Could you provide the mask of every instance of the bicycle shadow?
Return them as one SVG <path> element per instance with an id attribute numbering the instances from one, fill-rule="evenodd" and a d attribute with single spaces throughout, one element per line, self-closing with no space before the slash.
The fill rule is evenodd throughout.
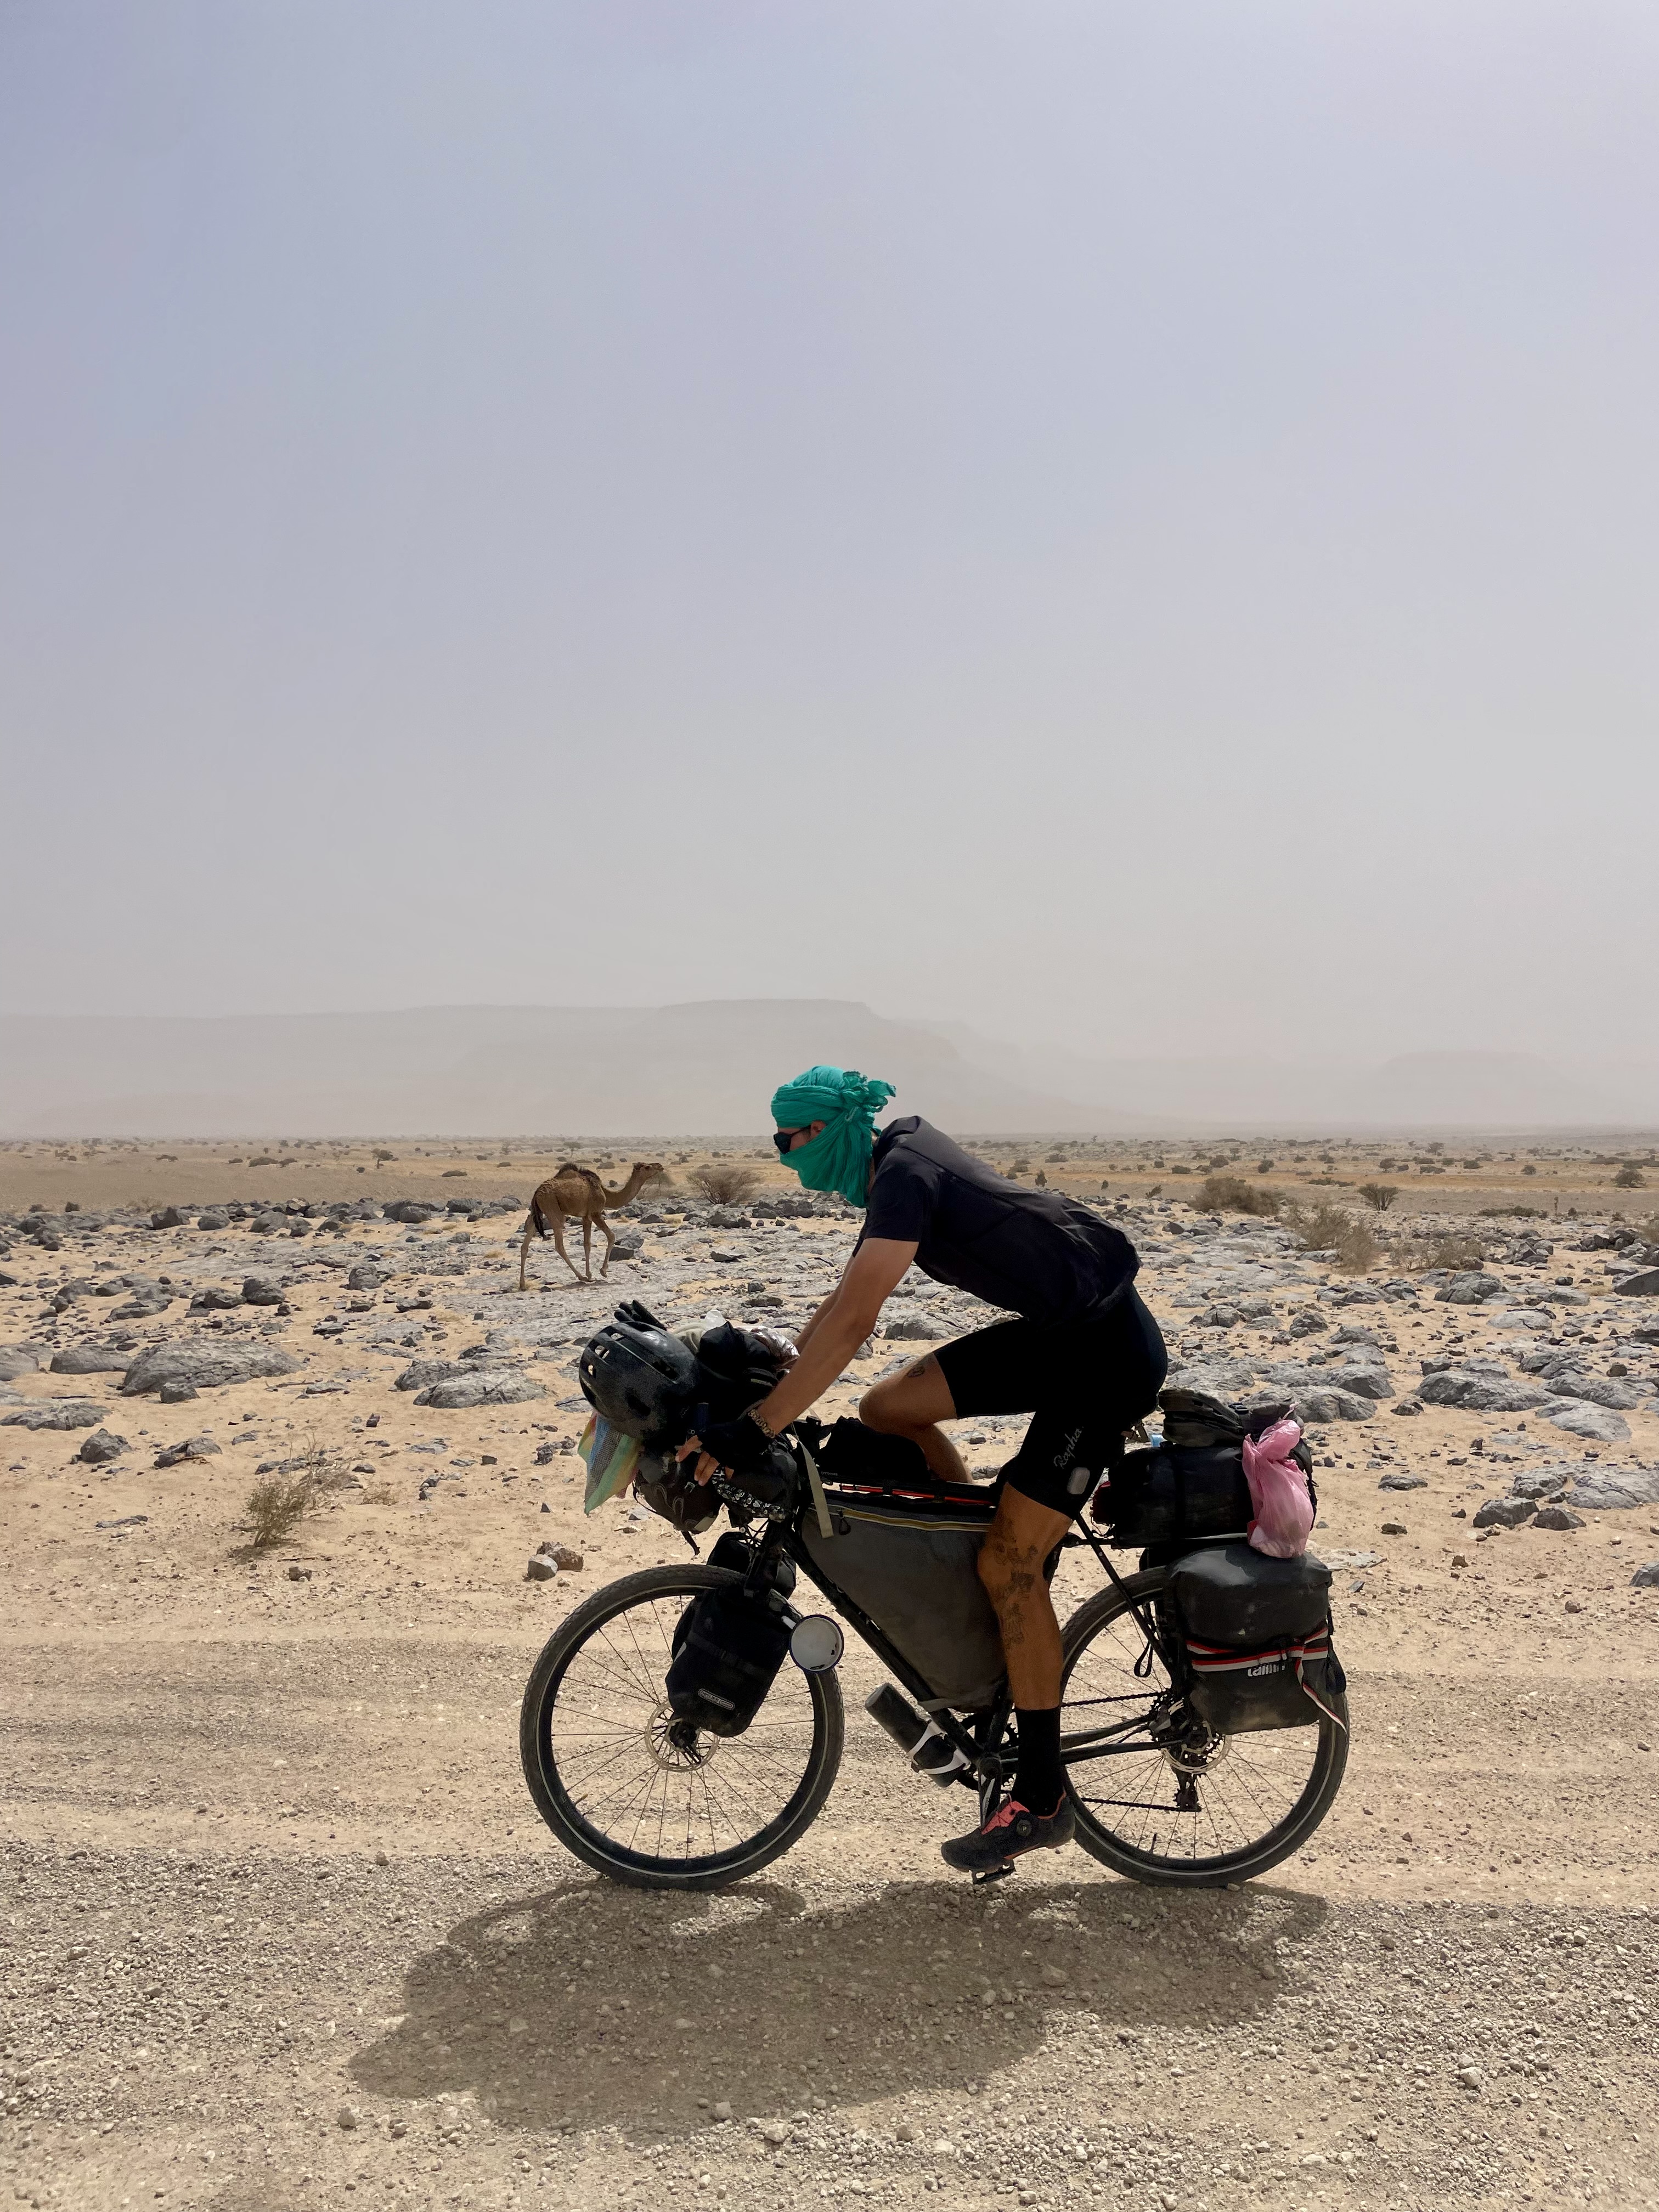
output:
<path id="1" fill-rule="evenodd" d="M 621 2124 L 641 2141 L 659 2141 L 708 2126 L 714 2101 L 728 2100 L 737 2118 L 787 2113 L 817 2096 L 834 2106 L 984 2081 L 1039 2048 L 1053 2012 L 1083 2013 L 1127 2045 L 1152 2026 L 1213 2030 L 1264 2014 L 1279 1984 L 1279 1953 L 1309 1942 L 1327 1915 L 1324 1899 L 1257 1884 L 1246 1892 L 1156 1893 L 1112 1882 L 990 1899 L 940 1883 L 902 1882 L 840 1910 L 809 1909 L 799 1892 L 763 1881 L 707 1898 L 641 1893 L 577 1877 L 468 1917 L 408 1969 L 402 2023 L 357 2056 L 350 2070 L 364 2092 L 398 2100 L 471 2091 L 501 2124 L 540 2130 Z"/>

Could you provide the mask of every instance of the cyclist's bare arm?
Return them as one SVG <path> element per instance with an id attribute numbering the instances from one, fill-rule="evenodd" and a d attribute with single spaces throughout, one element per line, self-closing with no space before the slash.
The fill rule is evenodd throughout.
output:
<path id="1" fill-rule="evenodd" d="M 797 1340 L 799 1356 L 789 1372 L 753 1412 L 773 1433 L 808 1409 L 842 1373 L 878 1321 L 883 1304 L 910 1266 L 917 1249 L 915 1243 L 869 1238 L 856 1249 L 836 1289 L 817 1310 Z M 714 1471 L 714 1462 L 702 1454 L 696 1469 L 697 1480 L 707 1481 Z"/>

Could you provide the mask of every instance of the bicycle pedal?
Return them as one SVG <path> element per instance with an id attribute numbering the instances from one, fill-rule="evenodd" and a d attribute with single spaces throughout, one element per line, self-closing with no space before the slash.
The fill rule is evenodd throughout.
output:
<path id="1" fill-rule="evenodd" d="M 971 1878 L 973 1886 L 976 1887 L 990 1884 L 1012 1875 L 1018 1870 L 1013 1861 L 1005 1861 L 1001 1865 L 996 1868 L 975 1873 Z"/>

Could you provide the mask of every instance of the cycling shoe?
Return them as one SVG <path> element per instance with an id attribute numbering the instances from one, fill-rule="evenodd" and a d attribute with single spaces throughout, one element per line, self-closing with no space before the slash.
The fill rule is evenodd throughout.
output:
<path id="1" fill-rule="evenodd" d="M 1036 1814 L 1014 1799 L 1007 1800 L 981 1828 L 943 1843 L 940 1850 L 945 1863 L 954 1869 L 978 1875 L 994 1870 L 1032 1850 L 1060 1847 L 1074 1839 L 1075 1822 L 1071 1800 L 1063 1796 L 1054 1812 L 1047 1817 Z"/>

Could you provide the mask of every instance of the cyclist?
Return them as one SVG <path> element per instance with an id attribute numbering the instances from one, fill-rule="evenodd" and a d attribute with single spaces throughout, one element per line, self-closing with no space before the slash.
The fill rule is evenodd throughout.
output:
<path id="1" fill-rule="evenodd" d="M 775 1145 L 808 1188 L 836 1191 L 865 1211 L 865 1225 L 840 1280 L 798 1335 L 799 1359 L 768 1397 L 738 1419 L 710 1424 L 697 1442 L 697 1480 L 707 1481 L 718 1463 L 741 1477 L 762 1468 L 769 1439 L 807 1408 L 844 1372 L 909 1266 L 1012 1315 L 915 1359 L 866 1392 L 858 1410 L 869 1427 L 913 1439 L 938 1477 L 965 1482 L 968 1470 L 940 1423 L 975 1416 L 1029 1412 L 1033 1417 L 1016 1456 L 1003 1471 L 1000 1497 L 979 1559 L 979 1573 L 998 1619 L 1018 1721 L 1018 1762 L 1010 1794 L 981 1827 L 943 1844 L 945 1860 L 959 1871 L 985 1872 L 1028 1851 L 1068 1843 L 1075 1827 L 1060 1765 L 1061 1644 L 1044 1565 L 1090 1495 L 1117 1439 L 1154 1406 L 1168 1366 L 1158 1326 L 1133 1287 L 1139 1261 L 1127 1237 L 1079 1203 L 1001 1176 L 917 1115 L 873 1126 L 895 1087 L 853 1071 L 817 1065 L 774 1094 Z"/>

